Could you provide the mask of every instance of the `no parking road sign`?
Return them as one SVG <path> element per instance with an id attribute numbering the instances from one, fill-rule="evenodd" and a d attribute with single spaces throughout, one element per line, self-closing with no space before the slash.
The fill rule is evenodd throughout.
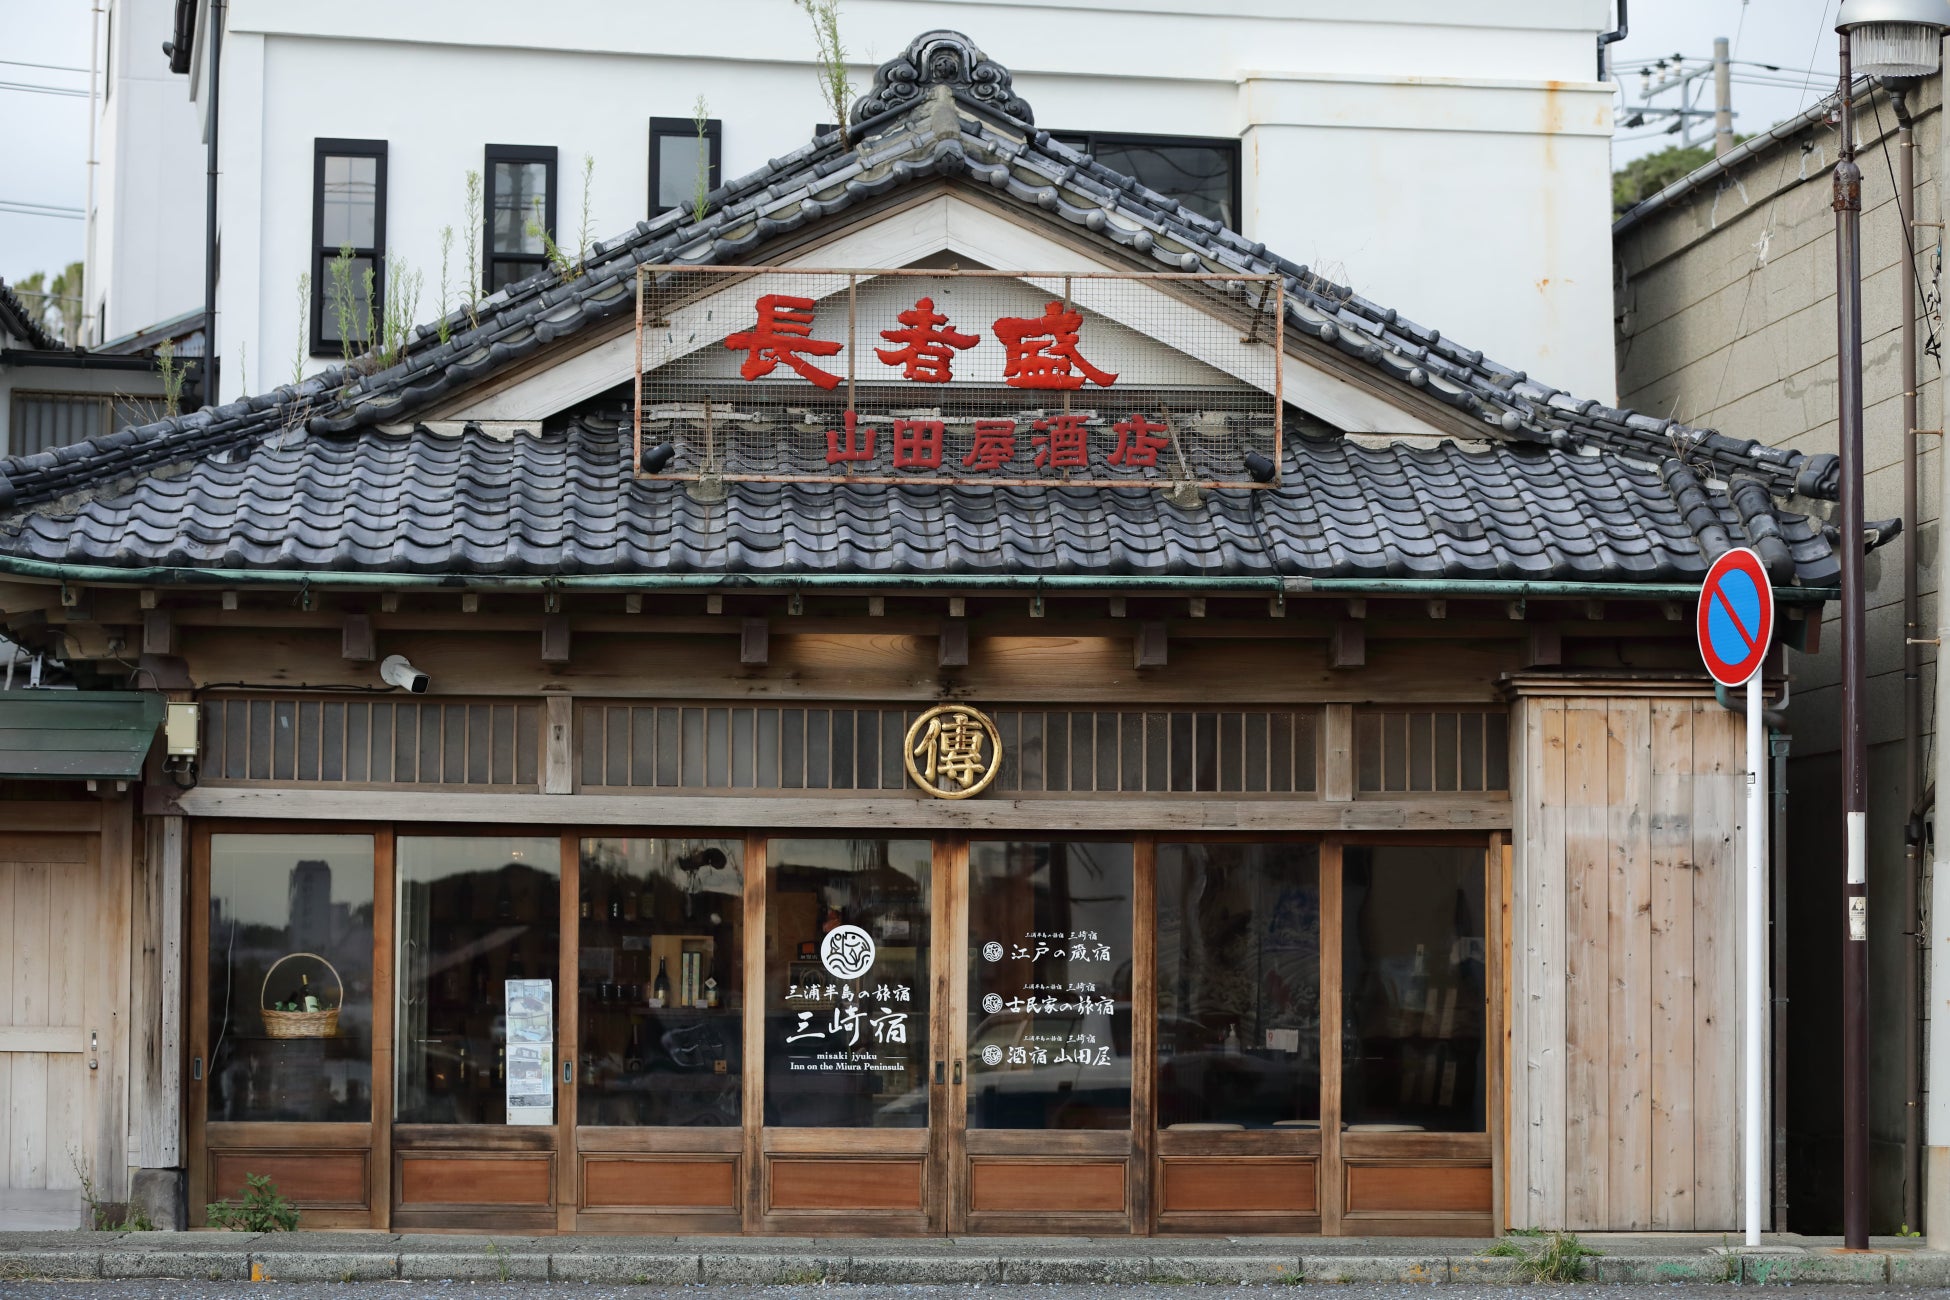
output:
<path id="1" fill-rule="evenodd" d="M 1726 687 L 1740 686 L 1761 669 L 1773 637 L 1774 603 L 1771 585 L 1759 556 L 1749 548 L 1737 548 L 1724 553 L 1711 567 L 1701 589 L 1696 620 L 1698 647 L 1711 677 Z"/>

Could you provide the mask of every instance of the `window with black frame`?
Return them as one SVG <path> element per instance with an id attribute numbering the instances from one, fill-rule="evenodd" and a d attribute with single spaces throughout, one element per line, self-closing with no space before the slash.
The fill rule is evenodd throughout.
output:
<path id="1" fill-rule="evenodd" d="M 484 288 L 489 294 L 541 271 L 549 264 L 543 231 L 553 238 L 557 227 L 557 150 L 553 147 L 490 145 L 485 150 L 483 175 L 485 188 Z"/>
<path id="2" fill-rule="evenodd" d="M 357 352 L 370 345 L 375 322 L 382 318 L 386 249 L 387 141 L 379 140 L 336 139 L 315 139 L 313 232 L 311 265 L 310 350 L 314 356 L 338 356 L 349 346 Z"/>
<path id="3" fill-rule="evenodd" d="M 690 210 L 721 183 L 722 123 L 717 119 L 704 119 L 654 117 L 650 121 L 649 174 L 649 213 L 653 217 L 675 209 Z"/>
<path id="4" fill-rule="evenodd" d="M 1233 230 L 1239 230 L 1241 203 L 1241 148 L 1238 139 L 1161 136 L 1093 132 L 1052 132 L 1053 137 L 1117 172 L 1133 177 L 1144 185 Z"/>

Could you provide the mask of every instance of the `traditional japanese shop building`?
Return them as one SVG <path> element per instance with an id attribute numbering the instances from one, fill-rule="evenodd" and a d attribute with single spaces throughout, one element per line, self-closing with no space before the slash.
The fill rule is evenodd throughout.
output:
<path id="1" fill-rule="evenodd" d="M 665 217 L 419 334 L 404 359 L 0 466 L 0 599 L 5 635 L 60 657 L 84 684 L 163 694 L 178 708 L 138 784 L 9 781 L 0 829 L 0 924 L 14 926 L 0 1007 L 11 1205 L 59 1205 L 71 1141 L 112 1196 L 127 1170 L 183 1170 L 192 1207 L 268 1173 L 314 1225 L 648 1232 L 1486 1233 L 1496 1226 L 1731 1229 L 1737 1216 L 1740 729 L 1696 666 L 1690 603 L 1709 561 L 1735 543 L 1761 551 L 1797 637 L 1832 589 L 1832 463 L 1577 400 L 1389 312 L 1140 188 L 1040 133 L 1007 75 L 958 34 L 934 32 L 882 69 L 851 126 Z"/>

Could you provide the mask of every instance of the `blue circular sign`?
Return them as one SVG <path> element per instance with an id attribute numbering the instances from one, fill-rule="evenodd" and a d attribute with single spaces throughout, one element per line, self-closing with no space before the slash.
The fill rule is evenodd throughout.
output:
<path id="1" fill-rule="evenodd" d="M 1701 589 L 1697 618 L 1697 632 L 1702 658 L 1714 679 L 1727 687 L 1744 684 L 1762 666 L 1773 637 L 1774 606 L 1772 588 L 1758 555 L 1745 547 L 1726 552 L 1712 567 Z"/>

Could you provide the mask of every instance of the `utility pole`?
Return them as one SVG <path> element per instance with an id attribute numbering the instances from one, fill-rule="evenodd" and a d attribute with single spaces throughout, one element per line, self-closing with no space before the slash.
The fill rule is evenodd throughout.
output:
<path id="1" fill-rule="evenodd" d="M 1730 44 L 1726 37 L 1715 38 L 1713 63 L 1715 98 L 1715 157 L 1724 157 L 1735 145 L 1732 122 Z"/>

